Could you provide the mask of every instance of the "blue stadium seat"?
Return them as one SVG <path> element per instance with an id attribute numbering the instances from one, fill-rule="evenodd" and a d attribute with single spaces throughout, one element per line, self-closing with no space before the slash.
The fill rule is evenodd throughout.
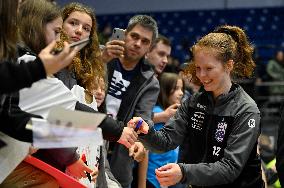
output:
<path id="1" fill-rule="evenodd" d="M 160 33 L 166 35 L 172 40 L 173 46 L 172 55 L 178 58 L 183 63 L 188 56 L 188 49 L 183 48 L 188 48 L 193 45 L 196 40 L 205 34 L 213 30 L 216 26 L 225 24 L 241 26 L 246 31 L 253 44 L 258 48 L 260 48 L 258 55 L 266 59 L 271 58 L 272 52 L 266 49 L 279 48 L 284 48 L 284 7 L 277 7 L 273 8 L 265 8 L 243 9 L 218 10 L 186 11 L 165 12 L 145 13 L 154 17 L 157 21 Z M 125 28 L 130 17 L 134 15 L 132 12 L 131 14 L 105 15 L 97 16 L 99 26 L 109 22 L 115 27 Z M 262 49 L 264 45 L 265 49 Z"/>

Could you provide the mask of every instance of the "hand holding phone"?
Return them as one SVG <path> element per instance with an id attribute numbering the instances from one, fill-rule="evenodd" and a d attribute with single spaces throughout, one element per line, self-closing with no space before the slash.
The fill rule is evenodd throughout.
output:
<path id="1" fill-rule="evenodd" d="M 125 31 L 122 29 L 118 28 L 114 28 L 113 31 L 111 38 L 111 40 L 122 40 L 122 42 L 125 38 Z"/>
<path id="2" fill-rule="evenodd" d="M 86 39 L 83 39 L 79 41 L 73 43 L 69 45 L 70 48 L 74 48 L 74 47 L 78 46 L 79 50 L 79 51 L 83 48 L 88 44 L 90 40 L 89 38 L 84 38 Z M 55 55 L 59 53 L 64 49 L 62 48 L 55 48 L 50 52 Z"/>

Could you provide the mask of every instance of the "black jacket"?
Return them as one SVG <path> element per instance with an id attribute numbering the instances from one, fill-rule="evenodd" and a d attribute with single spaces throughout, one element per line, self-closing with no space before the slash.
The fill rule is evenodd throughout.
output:
<path id="1" fill-rule="evenodd" d="M 3 102 L 0 107 L 1 112 L 0 113 L 0 131 L 16 139 L 27 142 L 32 142 L 32 131 L 25 128 L 27 124 L 31 117 L 35 117 L 40 118 L 40 116 L 35 115 L 25 112 L 20 109 L 18 105 L 19 94 L 17 91 L 16 93 L 8 95 L 5 96 L 5 100 L 3 100 Z"/>
<path id="2" fill-rule="evenodd" d="M 124 122 L 125 126 L 129 120 L 134 116 L 142 117 L 145 120 L 151 120 L 152 110 L 157 100 L 159 93 L 159 85 L 158 81 L 154 75 L 154 72 L 151 66 L 142 58 L 139 63 L 139 68 L 137 72 L 132 79 L 130 84 L 127 88 L 125 93 L 123 94 L 122 99 L 117 115 L 117 120 Z M 129 157 L 129 153 L 128 148 L 118 143 L 113 143 L 112 155 L 110 159 L 110 164 L 111 170 L 113 174 L 123 187 L 127 187 L 131 184 L 132 180 L 132 171 L 134 162 L 133 158 Z M 107 64 L 108 71 L 108 75 L 109 87 L 111 84 L 111 79 L 113 75 L 115 67 L 119 60 L 115 59 Z M 121 165 L 121 164 L 123 164 L 123 169 Z"/>
<path id="3" fill-rule="evenodd" d="M 21 89 L 26 87 L 30 87 L 33 83 L 41 79 L 46 78 L 46 73 L 42 62 L 38 57 L 36 60 L 31 62 L 25 63 L 18 63 L 6 61 L 2 62 L 0 62 L 0 94 L 8 94 L 12 92 L 15 92 Z"/>
<path id="4" fill-rule="evenodd" d="M 0 130 L 10 136 L 22 141 L 31 142 L 32 140 L 32 132 L 24 128 L 31 117 L 38 117 L 38 116 L 22 111 L 18 106 L 18 99 L 19 95 L 17 91 L 25 87 L 30 87 L 32 83 L 37 81 L 46 77 L 45 70 L 43 64 L 38 57 L 35 61 L 26 63 L 22 63 L 18 64 L 14 62 L 10 61 L 6 61 L 0 62 Z"/>
<path id="5" fill-rule="evenodd" d="M 152 127 L 147 135 L 141 137 L 146 146 L 153 151 L 166 151 L 174 149 L 182 143 L 187 136 L 188 140 L 188 149 L 187 164 L 179 164 L 183 174 L 182 183 L 193 185 L 193 187 L 198 186 L 222 188 L 262 187 L 260 159 L 257 153 L 257 141 L 259 134 L 260 113 L 255 103 L 238 84 L 234 84 L 228 94 L 220 96 L 214 101 L 212 94 L 203 90 L 192 96 L 190 99 L 185 101 L 178 110 L 176 114 L 161 130 L 156 132 Z"/>

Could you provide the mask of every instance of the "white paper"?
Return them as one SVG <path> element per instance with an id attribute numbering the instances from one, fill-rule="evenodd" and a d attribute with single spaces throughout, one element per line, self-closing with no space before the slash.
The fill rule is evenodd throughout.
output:
<path id="1" fill-rule="evenodd" d="M 70 126 L 80 128 L 94 129 L 103 121 L 106 116 L 106 114 L 98 113 L 93 113 L 78 111 L 68 110 L 60 107 L 56 107 L 51 109 L 47 118 L 47 120 L 51 123 L 56 124 L 60 124 L 63 122 L 64 124 L 68 124 L 68 126 Z"/>
<path id="2" fill-rule="evenodd" d="M 92 142 L 95 145 L 102 145 L 103 143 L 102 132 L 100 128 L 98 128 L 95 130 L 79 128 L 62 123 L 59 125 L 52 124 L 47 121 L 42 119 L 32 118 L 33 140 L 33 146 L 37 148 L 61 148 L 72 147 L 85 146 Z"/>
<path id="3" fill-rule="evenodd" d="M 79 111 L 68 110 L 61 107 L 56 107 L 51 109 L 47 117 L 47 121 L 42 119 L 32 118 L 33 132 L 33 146 L 40 148 L 59 148 L 72 147 L 85 146 L 90 143 L 94 143 L 96 145 L 102 145 L 103 141 L 101 129 L 97 129 L 98 125 L 102 122 L 106 115 L 101 113 L 91 113 Z"/>
<path id="4" fill-rule="evenodd" d="M 24 142 L 19 141 L 1 132 L 0 133 L 0 139 L 4 141 L 7 145 L 1 148 L 0 151 L 0 183 L 17 167 L 19 163 L 21 163 L 28 154 L 29 150 L 29 148 L 31 145 L 30 143 Z"/>

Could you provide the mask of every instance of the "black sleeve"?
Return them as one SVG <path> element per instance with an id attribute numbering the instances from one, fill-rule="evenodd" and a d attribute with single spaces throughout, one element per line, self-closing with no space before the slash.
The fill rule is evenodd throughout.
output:
<path id="1" fill-rule="evenodd" d="M 32 131 L 25 128 L 27 124 L 31 117 L 35 117 L 40 118 L 42 117 L 35 115 L 23 111 L 17 106 L 12 106 L 11 109 L 3 111 L 1 114 L 0 119 L 0 131 L 12 137 L 21 141 L 28 142 L 32 142 Z"/>
<path id="2" fill-rule="evenodd" d="M 106 117 L 101 123 L 99 126 L 102 130 L 103 136 L 104 139 L 109 141 L 114 142 L 118 141 L 122 133 L 124 126 L 123 122 L 117 121 L 112 118 L 108 116 L 106 116 Z M 90 107 L 79 102 L 77 102 L 75 108 L 75 110 L 77 110 L 94 113 L 99 113 Z"/>
<path id="3" fill-rule="evenodd" d="M 281 185 L 284 186 L 284 106 L 282 103 L 281 115 L 281 119 L 279 125 L 278 137 L 277 144 L 276 161 L 276 167 L 280 182 Z"/>
<path id="4" fill-rule="evenodd" d="M 26 87 L 30 87 L 33 83 L 41 79 L 46 78 L 46 74 L 43 63 L 42 62 L 38 57 L 35 61 L 26 63 L 22 63 L 18 64 L 9 62 L 0 62 L 0 94 L 14 92 Z"/>

